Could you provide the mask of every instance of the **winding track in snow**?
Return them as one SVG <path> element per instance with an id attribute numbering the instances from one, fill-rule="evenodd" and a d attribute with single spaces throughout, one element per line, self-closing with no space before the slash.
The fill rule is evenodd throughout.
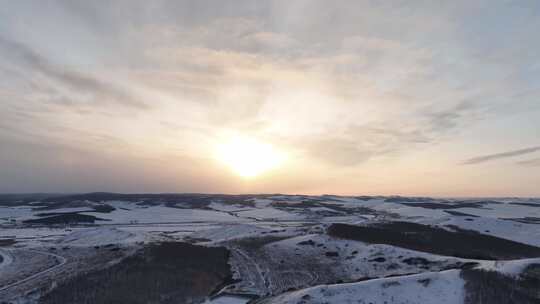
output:
<path id="1" fill-rule="evenodd" d="M 21 249 L 19 250 L 24 250 L 36 253 L 48 255 L 53 257 L 57 259 L 60 263 L 40 272 L 33 274 L 23 279 L 7 285 L 0 287 L 0 292 L 21 284 L 31 280 L 48 273 L 58 268 L 63 266 L 67 261 L 67 259 L 59 255 L 57 255 L 52 253 L 35 250 L 27 249 Z"/>
<path id="2" fill-rule="evenodd" d="M 244 264 L 247 268 L 252 267 L 253 271 L 249 272 L 253 277 L 249 282 L 250 286 L 254 288 L 258 291 L 267 291 L 266 280 L 262 272 L 260 267 L 253 258 L 239 248 L 233 247 L 231 250 L 235 252 L 244 259 Z"/>

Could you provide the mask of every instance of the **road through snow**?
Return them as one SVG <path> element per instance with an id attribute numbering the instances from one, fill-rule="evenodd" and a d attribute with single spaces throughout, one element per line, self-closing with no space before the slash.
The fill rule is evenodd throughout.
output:
<path id="1" fill-rule="evenodd" d="M 24 250 L 41 254 L 52 256 L 58 260 L 60 264 L 58 264 L 40 272 L 33 274 L 25 278 L 7 285 L 0 287 L 0 291 L 3 291 L 31 280 L 50 272 L 58 268 L 63 266 L 67 261 L 67 259 L 59 255 L 47 252 L 40 251 L 36 250 L 24 249 Z M 8 255 L 11 259 L 10 262 L 11 264 L 12 259 L 11 255 L 5 251 L 0 250 L 0 254 L 4 257 Z M 3 262 L 0 266 L 0 270 L 1 268 L 4 263 Z"/>

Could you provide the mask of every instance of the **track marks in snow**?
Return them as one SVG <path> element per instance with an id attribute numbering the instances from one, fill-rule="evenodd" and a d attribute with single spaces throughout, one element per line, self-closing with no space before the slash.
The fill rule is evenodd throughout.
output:
<path id="1" fill-rule="evenodd" d="M 47 252 L 29 249 L 19 249 L 40 254 L 43 254 L 51 256 L 55 258 L 58 262 L 59 263 L 49 268 L 39 272 L 31 275 L 25 278 L 9 284 L 4 286 L 0 287 L 0 291 L 3 291 L 13 287 L 24 283 L 39 277 L 48 273 L 54 270 L 63 266 L 67 261 L 67 259 L 59 255 Z"/>

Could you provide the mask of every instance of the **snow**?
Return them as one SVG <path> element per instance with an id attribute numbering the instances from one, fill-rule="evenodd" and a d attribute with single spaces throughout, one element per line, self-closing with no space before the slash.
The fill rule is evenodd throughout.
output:
<path id="1" fill-rule="evenodd" d="M 0 207 L 0 224 L 5 223 L 9 223 L 11 219 L 15 219 L 16 221 L 21 222 L 26 220 L 38 218 L 34 215 L 41 213 L 69 213 L 89 211 L 93 211 L 93 209 L 88 207 L 64 208 L 55 209 L 47 210 L 36 210 L 31 206 L 17 206 L 15 207 Z"/>
<path id="2" fill-rule="evenodd" d="M 270 205 L 273 201 L 274 200 L 268 199 L 263 199 L 257 198 L 253 200 L 257 208 L 264 208 Z"/>
<path id="3" fill-rule="evenodd" d="M 219 242 L 242 238 L 260 236 L 271 231 L 270 229 L 263 228 L 252 225 L 241 224 L 239 225 L 229 225 L 211 229 L 199 231 L 194 233 L 189 236 L 195 238 L 208 239 L 214 242 Z"/>
<path id="4" fill-rule="evenodd" d="M 463 208 L 447 209 L 451 210 L 482 217 L 493 218 L 513 218 L 536 217 L 540 217 L 540 207 L 535 207 L 512 204 L 508 202 L 521 202 L 520 200 L 512 199 L 496 199 L 500 202 L 507 202 L 498 204 L 494 203 L 487 203 L 478 208 L 463 207 Z M 384 199 L 371 199 L 373 200 L 362 201 L 356 204 L 376 210 L 394 213 L 406 217 L 427 217 L 432 219 L 445 218 L 449 217 L 448 213 L 444 212 L 444 209 L 430 209 L 429 207 L 407 206 L 408 205 L 392 202 L 385 202 Z M 532 203 L 527 200 L 523 200 L 523 202 Z M 445 202 L 448 200 L 440 200 Z"/>
<path id="5" fill-rule="evenodd" d="M 209 206 L 210 208 L 218 211 L 231 212 L 240 211 L 248 209 L 252 209 L 250 208 L 242 205 L 234 204 L 224 204 L 216 202 L 212 202 Z"/>
<path id="6" fill-rule="evenodd" d="M 423 304 L 427 303 L 450 304 L 462 304 L 464 301 L 464 282 L 461 278 L 458 270 L 450 270 L 436 273 L 429 273 L 391 278 L 377 279 L 364 282 L 333 285 L 322 285 L 293 292 L 284 294 L 274 298 L 268 303 L 281 303 L 285 304 L 308 303 L 339 303 L 344 304 L 353 303 L 357 304 L 378 303 L 385 303 L 389 304 L 394 303 Z M 310 299 L 303 303 L 303 299 Z"/>
<path id="7" fill-rule="evenodd" d="M 451 217 L 444 221 L 439 222 L 438 225 L 444 226 L 445 225 L 454 225 L 464 229 L 473 230 L 482 233 L 519 242 L 536 246 L 540 246 L 540 225 L 536 224 L 526 224 L 513 221 L 490 218 L 476 217 L 478 218 L 463 217 L 459 217 Z M 467 220 L 467 218 L 471 219 L 473 220 Z"/>
<path id="8" fill-rule="evenodd" d="M 482 262 L 480 268 L 485 270 L 496 271 L 506 275 L 515 276 L 519 276 L 523 271 L 526 267 L 532 264 L 540 264 L 540 258 L 533 258 L 529 259 L 525 259 L 505 261 L 486 261 Z"/>
<path id="9" fill-rule="evenodd" d="M 328 203 L 332 203 L 335 202 L 334 200 L 338 200 L 341 205 L 342 201 L 344 203 L 346 203 L 354 205 L 359 205 L 357 204 L 364 202 L 354 197 L 346 197 L 336 196 L 332 196 L 332 200 L 328 201 Z"/>
<path id="10" fill-rule="evenodd" d="M 319 221 L 322 223 L 358 223 L 363 222 L 367 219 L 369 219 L 369 216 L 365 216 L 365 218 L 357 216 L 328 216 L 321 218 Z"/>
<path id="11" fill-rule="evenodd" d="M 418 207 L 407 206 L 402 204 L 390 202 L 381 202 L 378 200 L 370 200 L 362 204 L 363 207 L 367 207 L 379 211 L 383 211 L 392 213 L 397 214 L 403 217 L 426 217 L 438 219 L 439 218 L 448 218 L 449 214 L 440 209 L 433 209 Z"/>
<path id="12" fill-rule="evenodd" d="M 155 206 L 143 207 L 139 206 L 135 207 L 131 205 L 132 210 L 117 209 L 107 214 L 92 212 L 85 212 L 84 214 L 92 215 L 104 219 L 111 220 L 106 224 L 137 223 L 147 223 L 200 222 L 240 222 L 244 220 L 224 212 L 208 210 L 171 208 L 162 206 Z"/>
<path id="13" fill-rule="evenodd" d="M 34 213 L 68 213 L 85 212 L 89 212 L 94 211 L 94 209 L 90 207 L 71 207 L 69 208 L 47 209 L 48 210 L 33 210 Z"/>
<path id="14" fill-rule="evenodd" d="M 159 224 L 161 223 L 153 224 L 140 224 L 118 225 L 116 227 L 121 230 L 133 232 L 160 232 L 171 233 L 180 232 L 184 234 L 192 233 L 197 231 L 220 227 L 223 225 L 219 223 L 193 223 L 185 222 L 187 223 Z"/>
<path id="15" fill-rule="evenodd" d="M 0 263 L 0 269 L 1 269 L 12 263 L 13 259 L 10 253 L 9 252 L 2 249 L 0 249 L 0 256 L 2 257 L 2 261 Z"/>
<path id="16" fill-rule="evenodd" d="M 312 207 L 308 209 L 315 212 L 319 211 L 323 211 L 334 212 L 336 211 L 327 207 Z"/>
<path id="17" fill-rule="evenodd" d="M 231 295 L 223 295 L 225 296 L 220 296 L 211 300 L 204 302 L 204 304 L 244 304 L 248 303 L 251 299 L 250 298 L 237 296 Z"/>
<path id="18" fill-rule="evenodd" d="M 129 210 L 137 208 L 142 208 L 135 203 L 136 202 L 122 201 L 108 201 L 104 203 L 106 203 L 111 206 L 117 209 L 127 209 Z"/>
<path id="19" fill-rule="evenodd" d="M 0 224 L 9 222 L 9 220 L 14 219 L 15 219 L 19 221 L 28 219 L 32 218 L 32 207 L 28 206 L 7 207 L 1 206 L 0 207 Z"/>
<path id="20" fill-rule="evenodd" d="M 305 217 L 291 213 L 281 210 L 269 207 L 261 209 L 256 209 L 245 211 L 235 213 L 240 217 L 249 218 L 254 218 L 262 220 L 295 220 L 302 219 Z"/>
<path id="21" fill-rule="evenodd" d="M 65 229 L 57 228 L 0 228 L 0 238 L 15 238 L 17 242 L 17 246 L 25 245 L 28 246 L 39 246 L 43 244 L 41 243 L 50 240 L 54 240 L 70 232 Z"/>
<path id="22" fill-rule="evenodd" d="M 58 240 L 58 242 L 64 245 L 81 246 L 97 246 L 110 244 L 114 244 L 139 241 L 142 238 L 137 238 L 135 234 L 114 228 L 106 227 L 83 229 L 73 232 Z"/>
<path id="23" fill-rule="evenodd" d="M 368 277 L 384 277 L 390 275 L 415 273 L 425 271 L 417 265 L 412 265 L 402 262 L 408 258 L 422 258 L 434 263 L 433 269 L 460 262 L 469 262 L 474 260 L 463 259 L 438 255 L 406 249 L 389 245 L 379 244 L 370 244 L 356 241 L 352 241 L 335 238 L 325 235 L 311 234 L 290 238 L 265 245 L 265 250 L 272 256 L 282 256 L 288 252 L 295 252 L 300 260 L 305 258 L 318 257 L 320 263 L 326 263 L 331 264 L 333 269 L 342 273 L 342 279 L 349 280 L 355 280 Z M 337 252 L 339 257 L 337 261 L 334 257 L 326 257 L 325 252 Z M 376 258 L 384 258 L 384 261 L 376 263 L 370 261 Z M 305 243 L 310 241 L 313 242 L 311 246 Z M 321 243 L 325 247 L 318 247 Z M 299 245 L 302 241 L 305 245 Z M 395 266 L 390 268 L 391 265 Z"/>
<path id="24" fill-rule="evenodd" d="M 451 210 L 480 217 L 451 215 L 442 209 L 432 209 L 385 201 L 384 197 L 362 200 L 352 197 L 279 196 L 252 199 L 254 206 L 213 201 L 204 209 L 174 208 L 162 205 L 152 206 L 137 205 L 137 202 L 115 201 L 105 202 L 117 209 L 109 213 L 97 213 L 90 207 L 65 208 L 35 211 L 32 206 L 0 207 L 0 239 L 16 238 L 17 243 L 11 247 L 44 247 L 59 246 L 81 247 L 167 240 L 205 239 L 207 245 L 221 245 L 232 246 L 232 252 L 240 257 L 240 265 L 255 276 L 245 284 L 263 282 L 253 290 L 283 291 L 292 286 L 296 288 L 341 280 L 354 283 L 315 286 L 291 292 L 269 299 L 269 303 L 440 303 L 463 303 L 464 283 L 457 270 L 436 271 L 459 266 L 458 262 L 471 262 L 472 260 L 441 256 L 382 244 L 372 244 L 336 238 L 324 234 L 324 228 L 331 223 L 343 222 L 348 223 L 376 222 L 382 220 L 408 221 L 445 227 L 453 226 L 540 247 L 540 225 L 512 222 L 509 218 L 540 217 L 540 207 L 510 204 L 510 202 L 533 202 L 529 200 L 509 199 L 497 199 L 501 204 L 486 203 L 479 208 L 459 208 Z M 95 226 L 76 225 L 72 228 L 45 227 L 39 228 L 21 223 L 25 219 L 33 218 L 38 213 L 52 212 L 56 213 L 79 212 L 110 221 L 97 222 Z M 480 269 L 490 270 L 517 277 L 529 264 L 540 263 L 540 258 L 509 261 L 477 261 Z M 243 248 L 230 240 L 265 236 L 285 236 L 290 238 L 282 240 L 278 238 L 258 248 L 254 255 L 244 255 Z M 224 295 L 205 302 L 213 304 L 246 304 L 250 299 L 228 295 Z M 10 252 L 18 249 L 0 248 L 0 254 L 4 260 L 0 267 L 5 272 L 11 260 Z M 426 264 L 410 262 L 413 257 L 428 260 Z M 312 208 L 306 203 L 290 209 L 286 206 L 310 202 L 314 203 Z M 284 207 L 274 208 L 272 203 L 277 201 Z M 375 212 L 365 212 L 358 207 L 370 208 Z M 335 211 L 348 208 L 342 216 Z M 367 278 L 377 278 L 359 282 Z"/>
<path id="25" fill-rule="evenodd" d="M 479 216 L 483 217 L 498 218 L 513 218 L 536 217 L 540 217 L 540 207 L 534 207 L 518 205 L 510 204 L 485 204 L 482 209 L 476 208 L 462 208 L 454 209 L 457 211 Z"/>

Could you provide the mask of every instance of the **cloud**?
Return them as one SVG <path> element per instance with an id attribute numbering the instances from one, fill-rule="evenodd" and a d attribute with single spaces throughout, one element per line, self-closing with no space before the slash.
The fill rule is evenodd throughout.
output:
<path id="1" fill-rule="evenodd" d="M 199 102 L 209 101 L 211 121 L 220 126 L 226 124 L 231 127 L 244 126 L 247 121 L 261 121 L 280 138 L 286 137 L 291 145 L 312 153 L 316 157 L 339 166 L 348 166 L 366 161 L 373 155 L 412 149 L 421 144 L 440 142 L 441 136 L 452 131 L 459 131 L 463 126 L 476 119 L 480 106 L 461 95 L 457 95 L 458 102 L 454 101 L 454 93 L 446 94 L 435 101 L 423 102 L 414 98 L 414 90 L 409 97 L 405 87 L 389 88 L 383 84 L 373 84 L 373 79 L 384 84 L 384 75 L 391 75 L 390 70 L 396 65 L 375 63 L 371 65 L 357 64 L 369 60 L 369 54 L 356 54 L 359 48 L 384 51 L 386 59 L 397 64 L 405 58 L 410 58 L 406 64 L 399 65 L 401 74 L 415 78 L 420 69 L 417 63 L 426 59 L 423 51 L 409 48 L 407 53 L 401 52 L 402 46 L 398 43 L 382 40 L 368 39 L 366 43 L 359 42 L 354 51 L 348 47 L 334 54 L 312 54 L 306 57 L 297 54 L 278 58 L 271 55 L 231 49 L 214 49 L 210 47 L 173 47 L 153 49 L 149 54 L 153 60 L 160 61 L 165 65 L 178 67 L 185 71 L 190 71 L 189 75 L 178 74 L 179 78 L 171 82 L 177 87 L 197 89 Z M 296 132 L 311 138 L 317 136 L 325 140 L 301 139 Z M 411 88 L 420 85 L 421 78 L 415 82 L 407 81 Z M 336 143 L 336 148 L 329 153 L 328 142 Z M 441 95 L 446 88 L 440 86 L 435 88 Z M 389 82 L 397 83 L 395 77 Z M 155 80 L 156 75 L 148 75 Z"/>
<path id="2" fill-rule="evenodd" d="M 307 142 L 303 144 L 305 151 L 309 154 L 320 160 L 323 160 L 325 163 L 344 167 L 353 166 L 368 160 L 371 156 L 372 151 L 361 146 L 358 142 L 337 138 L 329 138 L 325 139 L 314 140 L 311 142 Z"/>
<path id="3" fill-rule="evenodd" d="M 0 36 L 0 49 L 5 57 L 8 54 L 19 62 L 17 72 L 30 83 L 33 88 L 45 93 L 47 100 L 69 106 L 81 106 L 87 104 L 108 104 L 113 103 L 140 109 L 145 109 L 149 106 L 138 97 L 127 89 L 103 77 L 97 77 L 90 74 L 70 69 L 54 63 L 31 48 L 19 42 Z M 36 79 L 36 72 L 45 79 Z"/>
<path id="4" fill-rule="evenodd" d="M 471 101 L 463 101 L 454 106 L 449 109 L 435 112 L 431 112 L 427 115 L 430 121 L 429 125 L 432 132 L 443 132 L 454 129 L 462 124 L 464 120 L 473 116 L 474 110 L 478 110 L 476 104 Z"/>
<path id="5" fill-rule="evenodd" d="M 144 1 L 133 1 L 127 10 L 124 1 L 108 4 L 88 2 L 56 1 L 46 7 L 35 1 L 13 2 L 0 8 L 0 137 L 54 146 L 60 144 L 98 154 L 106 152 L 165 159 L 173 164 L 171 155 L 204 156 L 211 153 L 216 136 L 235 132 L 258 138 L 300 155 L 299 159 L 309 161 L 309 167 L 322 165 L 330 175 L 345 171 L 405 159 L 418 170 L 429 161 L 433 150 L 437 160 L 453 159 L 455 151 L 445 148 L 463 146 L 477 139 L 480 146 L 494 140 L 502 146 L 517 138 L 522 142 L 534 142 L 538 126 L 538 65 L 533 61 L 540 48 L 538 41 L 531 38 L 540 21 L 518 5 L 453 3 L 448 5 L 368 4 L 362 1 L 347 1 L 330 4 L 325 1 L 296 2 L 236 0 L 228 3 L 205 1 L 158 1 L 149 4 Z M 508 156 L 509 152 L 475 158 L 464 162 L 478 163 Z M 466 146 L 460 153 L 459 160 L 469 158 L 471 151 Z M 525 166 L 537 163 L 530 160 L 513 169 L 527 171 Z M 313 174 L 302 174 L 298 187 Z M 400 179 L 397 167 L 390 167 L 392 175 Z M 200 171 L 211 170 L 212 166 L 203 162 Z M 507 138 L 493 138 L 494 134 L 505 134 Z M 456 163 L 450 162 L 445 169 L 452 170 Z M 53 158 L 53 152 L 39 159 Z"/>
<path id="6" fill-rule="evenodd" d="M 269 27 L 267 22 L 247 17 L 220 18 L 193 26 L 174 24 L 146 24 L 122 35 L 142 44 L 140 51 L 130 53 L 141 65 L 127 71 L 134 85 L 142 85 L 169 98 L 166 108 L 182 108 L 181 115 L 208 130 L 225 129 L 249 130 L 255 136 L 266 136 L 270 140 L 283 139 L 290 146 L 335 167 L 347 167 L 360 164 L 378 155 L 397 154 L 441 141 L 441 136 L 453 130 L 459 131 L 472 118 L 471 114 L 477 105 L 470 102 L 455 102 L 465 99 L 450 92 L 445 84 L 426 85 L 423 78 L 432 72 L 433 55 L 428 49 L 382 35 L 359 33 L 341 33 L 330 40 L 333 50 L 322 47 L 319 41 L 306 41 L 303 36 Z M 139 100 L 113 85 L 81 73 L 76 73 L 54 64 L 25 45 L 14 43 L 16 52 L 24 55 L 27 64 L 53 80 L 61 82 L 62 86 L 75 88 L 74 93 L 60 96 L 63 103 L 73 106 L 72 96 L 102 94 L 104 99 L 121 99 L 129 103 Z M 436 101 L 425 101 L 418 91 L 426 88 L 441 95 Z M 197 104 L 196 108 L 186 107 L 190 100 Z M 123 114 L 111 112 L 112 117 Z"/>
<path id="7" fill-rule="evenodd" d="M 493 154 L 475 157 L 464 161 L 462 164 L 467 165 L 477 164 L 495 160 L 507 158 L 524 155 L 540 151 L 540 146 L 537 146 L 533 147 L 517 150 L 510 151 L 502 153 Z"/>
<path id="8" fill-rule="evenodd" d="M 526 160 L 516 162 L 516 164 L 529 167 L 536 167 L 540 166 L 540 158 L 536 158 L 532 159 Z"/>
<path id="9" fill-rule="evenodd" d="M 442 142 L 448 134 L 459 132 L 462 128 L 476 119 L 478 108 L 473 102 L 463 102 L 444 110 L 439 109 L 435 111 L 420 109 L 414 110 L 411 115 L 416 119 L 403 119 L 398 115 L 394 121 L 391 116 L 379 120 L 362 124 L 351 122 L 347 124 L 343 132 L 335 129 L 325 130 L 316 136 L 325 139 L 317 141 L 313 140 L 306 143 L 300 141 L 301 145 L 315 156 L 328 163 L 343 167 L 357 165 L 379 156 L 392 155 L 398 157 L 403 154 Z"/>

